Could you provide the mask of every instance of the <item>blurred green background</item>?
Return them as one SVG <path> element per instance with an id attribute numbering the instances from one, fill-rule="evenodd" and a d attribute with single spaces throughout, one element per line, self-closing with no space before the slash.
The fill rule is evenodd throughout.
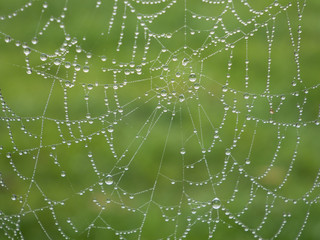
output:
<path id="1" fill-rule="evenodd" d="M 318 0 L 294 1 L 288 9 L 282 8 L 290 1 L 248 1 L 249 7 L 238 1 L 211 4 L 205 1 L 189 0 L 166 1 L 158 4 L 142 4 L 138 1 L 93 1 L 89 0 L 49 1 L 10 1 L 0 0 L 0 78 L 2 108 L 0 122 L 0 181 L 0 239 L 173 239 L 208 239 L 211 234 L 214 239 L 297 239 L 320 239 L 319 178 L 319 106 L 320 6 Z M 243 25 L 235 17 L 232 8 L 245 22 L 260 13 L 251 24 Z M 212 207 L 212 200 L 218 197 L 222 206 L 217 210 Z M 269 52 L 272 59 L 268 78 L 268 62 Z M 195 73 L 196 82 L 189 81 L 189 75 Z M 267 39 L 273 38 L 270 53 Z M 298 41 L 299 23 L 302 30 Z M 249 60 L 247 73 L 245 61 Z M 303 20 L 298 21 L 299 11 Z M 249 78 L 246 87 L 246 74 Z"/>

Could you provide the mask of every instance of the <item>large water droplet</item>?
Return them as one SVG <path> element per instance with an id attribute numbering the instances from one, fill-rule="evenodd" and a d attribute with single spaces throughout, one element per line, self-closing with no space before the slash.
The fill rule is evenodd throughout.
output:
<path id="1" fill-rule="evenodd" d="M 61 64 L 61 59 L 57 58 L 54 60 L 54 64 L 57 66 Z"/>
<path id="2" fill-rule="evenodd" d="M 12 41 L 10 40 L 12 40 L 10 36 L 5 36 L 5 42 L 8 43 Z"/>
<path id="3" fill-rule="evenodd" d="M 183 148 L 180 149 L 180 154 L 183 155 L 186 153 L 185 149 Z"/>
<path id="4" fill-rule="evenodd" d="M 227 156 L 231 155 L 231 153 L 230 149 L 227 148 L 225 152 L 225 156 L 226 154 Z"/>
<path id="5" fill-rule="evenodd" d="M 113 179 L 111 175 L 107 175 L 106 180 L 105 181 L 106 185 L 112 185 L 113 183 Z"/>
<path id="6" fill-rule="evenodd" d="M 87 73 L 88 71 L 89 73 L 89 66 L 84 66 L 83 68 L 83 72 Z"/>
<path id="7" fill-rule="evenodd" d="M 108 132 L 112 133 L 114 130 L 113 126 L 111 125 L 109 125 L 108 128 Z"/>
<path id="8" fill-rule="evenodd" d="M 45 54 L 43 52 L 40 56 L 40 60 L 42 61 L 46 61 L 48 58 L 49 57 Z"/>
<path id="9" fill-rule="evenodd" d="M 107 59 L 107 57 L 105 56 L 101 56 L 101 59 L 104 63 Z"/>
<path id="10" fill-rule="evenodd" d="M 188 58 L 184 58 L 182 61 L 182 65 L 185 66 L 187 66 L 189 62 L 189 59 Z"/>
<path id="11" fill-rule="evenodd" d="M 214 198 L 212 201 L 212 208 L 215 209 L 219 209 L 221 207 L 221 203 L 219 198 Z"/>
<path id="12" fill-rule="evenodd" d="M 182 94 L 180 95 L 179 96 L 179 101 L 182 102 L 186 99 L 185 98 L 183 94 Z"/>
<path id="13" fill-rule="evenodd" d="M 17 200 L 17 197 L 14 193 L 11 198 L 13 201 Z"/>
<path id="14" fill-rule="evenodd" d="M 38 39 L 35 37 L 34 37 L 31 42 L 33 43 L 31 44 L 35 44 L 34 45 L 38 43 Z"/>
<path id="15" fill-rule="evenodd" d="M 27 48 L 24 48 L 24 54 L 27 56 L 31 53 L 31 49 L 29 47 L 25 47 Z"/>
<path id="16" fill-rule="evenodd" d="M 191 82 L 195 82 L 196 80 L 196 74 L 192 73 L 189 75 L 189 81 Z"/>
<path id="17" fill-rule="evenodd" d="M 167 94 L 166 90 L 163 89 L 161 92 L 161 96 L 163 97 L 167 96 Z"/>

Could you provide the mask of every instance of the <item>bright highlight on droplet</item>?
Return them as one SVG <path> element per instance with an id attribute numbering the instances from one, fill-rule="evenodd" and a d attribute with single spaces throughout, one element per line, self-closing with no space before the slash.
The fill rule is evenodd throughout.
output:
<path id="1" fill-rule="evenodd" d="M 106 185 L 112 185 L 113 183 L 113 179 L 111 175 L 107 175 L 105 182 Z"/>
<path id="2" fill-rule="evenodd" d="M 219 198 L 214 198 L 212 201 L 212 208 L 215 209 L 219 209 L 221 206 L 221 202 Z"/>
<path id="3" fill-rule="evenodd" d="M 189 81 L 191 82 L 195 82 L 196 80 L 196 74 L 192 73 L 189 75 Z"/>

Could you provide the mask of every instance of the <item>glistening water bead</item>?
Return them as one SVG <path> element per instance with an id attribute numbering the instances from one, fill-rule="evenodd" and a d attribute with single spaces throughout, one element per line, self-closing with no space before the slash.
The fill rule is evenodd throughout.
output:
<path id="1" fill-rule="evenodd" d="M 213 199 L 211 203 L 212 204 L 212 208 L 215 209 L 219 209 L 221 207 L 221 203 L 220 199 L 216 197 L 216 198 Z"/>
<path id="2" fill-rule="evenodd" d="M 186 153 L 185 149 L 183 148 L 180 149 L 180 154 L 183 155 Z"/>
<path id="3" fill-rule="evenodd" d="M 187 66 L 189 62 L 189 59 L 188 58 L 184 58 L 182 61 L 182 65 L 185 66 Z"/>
<path id="4" fill-rule="evenodd" d="M 189 75 L 189 81 L 191 82 L 195 82 L 196 80 L 196 74 L 192 73 Z"/>
<path id="5" fill-rule="evenodd" d="M 46 61 L 48 58 L 49 57 L 45 54 L 43 52 L 40 56 L 40 60 L 42 61 Z"/>
<path id="6" fill-rule="evenodd" d="M 28 47 L 27 46 L 24 50 L 24 54 L 27 56 L 31 53 L 31 49 Z"/>
<path id="7" fill-rule="evenodd" d="M 107 175 L 105 182 L 106 185 L 112 185 L 113 183 L 113 179 L 111 175 Z"/>

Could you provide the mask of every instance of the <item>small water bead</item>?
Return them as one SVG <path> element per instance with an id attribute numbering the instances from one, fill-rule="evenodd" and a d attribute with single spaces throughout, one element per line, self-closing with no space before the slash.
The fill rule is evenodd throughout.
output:
<path id="1" fill-rule="evenodd" d="M 184 102 L 185 100 L 185 98 L 183 94 L 180 94 L 179 97 L 179 102 Z"/>
<path id="2" fill-rule="evenodd" d="M 43 3 L 43 8 L 47 8 L 48 7 L 48 3 L 46 2 Z"/>
<path id="3" fill-rule="evenodd" d="M 93 88 L 93 84 L 88 84 L 87 87 L 88 90 L 92 90 Z"/>
<path id="4" fill-rule="evenodd" d="M 65 171 L 62 171 L 61 173 L 61 177 L 65 177 L 66 175 Z"/>
<path id="5" fill-rule="evenodd" d="M 75 65 L 75 70 L 78 71 L 82 70 L 81 69 L 81 66 L 78 64 Z"/>
<path id="6" fill-rule="evenodd" d="M 198 83 L 194 83 L 194 89 L 198 90 L 200 88 L 200 84 Z"/>
<path id="7" fill-rule="evenodd" d="M 42 61 L 46 61 L 48 58 L 49 57 L 45 54 L 43 52 L 40 56 L 40 60 Z"/>
<path id="8" fill-rule="evenodd" d="M 24 54 L 27 56 L 31 53 L 31 49 L 29 47 L 25 47 L 27 48 L 24 48 Z"/>
<path id="9" fill-rule="evenodd" d="M 38 39 L 35 37 L 34 37 L 31 42 L 32 42 L 32 44 L 36 45 L 38 43 Z"/>
<path id="10" fill-rule="evenodd" d="M 212 208 L 215 209 L 219 209 L 221 206 L 221 202 L 219 198 L 214 198 L 211 203 L 212 204 Z"/>
<path id="11" fill-rule="evenodd" d="M 224 85 L 222 88 L 223 93 L 224 92 L 227 92 L 228 91 L 228 87 Z"/>
<path id="12" fill-rule="evenodd" d="M 143 71 L 142 70 L 142 69 L 141 65 L 137 65 L 136 67 L 136 71 L 139 72 Z"/>
<path id="13" fill-rule="evenodd" d="M 15 201 L 17 200 L 17 197 L 14 193 L 11 198 L 14 202 Z"/>
<path id="14" fill-rule="evenodd" d="M 175 54 L 172 58 L 172 62 L 173 60 L 174 62 L 178 60 L 177 56 Z"/>
<path id="15" fill-rule="evenodd" d="M 113 183 L 113 179 L 111 175 L 107 175 L 105 182 L 106 185 L 112 185 Z"/>
<path id="16" fill-rule="evenodd" d="M 188 58 L 184 58 L 182 61 L 182 65 L 185 66 L 187 66 L 189 62 L 189 59 Z"/>
<path id="17" fill-rule="evenodd" d="M 189 81 L 191 82 L 195 82 L 197 78 L 196 79 L 196 74 L 192 73 L 189 75 Z"/>
<path id="18" fill-rule="evenodd" d="M 245 100 L 249 99 L 249 95 L 250 94 L 246 93 L 243 95 L 244 99 L 247 99 Z"/>
<path id="19" fill-rule="evenodd" d="M 59 65 L 61 64 L 61 59 L 57 58 L 54 60 L 54 65 L 58 66 Z"/>
<path id="20" fill-rule="evenodd" d="M 246 158 L 245 163 L 245 164 L 249 165 L 250 163 L 250 162 L 249 158 Z"/>
<path id="21" fill-rule="evenodd" d="M 101 61 L 105 62 L 107 59 L 107 57 L 103 55 L 102 57 L 101 55 Z"/>
<path id="22" fill-rule="evenodd" d="M 231 154 L 231 153 L 230 149 L 227 148 L 225 152 L 225 155 L 230 156 Z"/>
<path id="23" fill-rule="evenodd" d="M 12 42 L 10 41 L 12 40 L 10 36 L 6 35 L 8 36 L 5 36 L 5 39 L 4 39 L 6 43 Z"/>
<path id="24" fill-rule="evenodd" d="M 128 69 L 125 69 L 124 72 L 125 75 L 128 75 L 132 72 Z"/>
<path id="25" fill-rule="evenodd" d="M 89 66 L 84 66 L 83 68 L 83 72 L 88 73 L 90 69 L 89 70 Z"/>
<path id="26" fill-rule="evenodd" d="M 65 68 L 69 69 L 71 67 L 71 63 L 69 62 L 65 62 Z"/>
<path id="27" fill-rule="evenodd" d="M 183 155 L 187 154 L 186 153 L 185 149 L 183 148 L 180 149 L 180 154 Z"/>
<path id="28" fill-rule="evenodd" d="M 114 129 L 112 125 L 109 125 L 107 130 L 108 130 L 109 133 L 111 133 L 115 130 Z"/>
<path id="29" fill-rule="evenodd" d="M 9 160 L 12 156 L 10 152 L 9 151 L 6 155 L 6 156 Z"/>
<path id="30" fill-rule="evenodd" d="M 163 97 L 167 96 L 167 91 L 163 89 L 161 92 L 161 96 Z"/>

